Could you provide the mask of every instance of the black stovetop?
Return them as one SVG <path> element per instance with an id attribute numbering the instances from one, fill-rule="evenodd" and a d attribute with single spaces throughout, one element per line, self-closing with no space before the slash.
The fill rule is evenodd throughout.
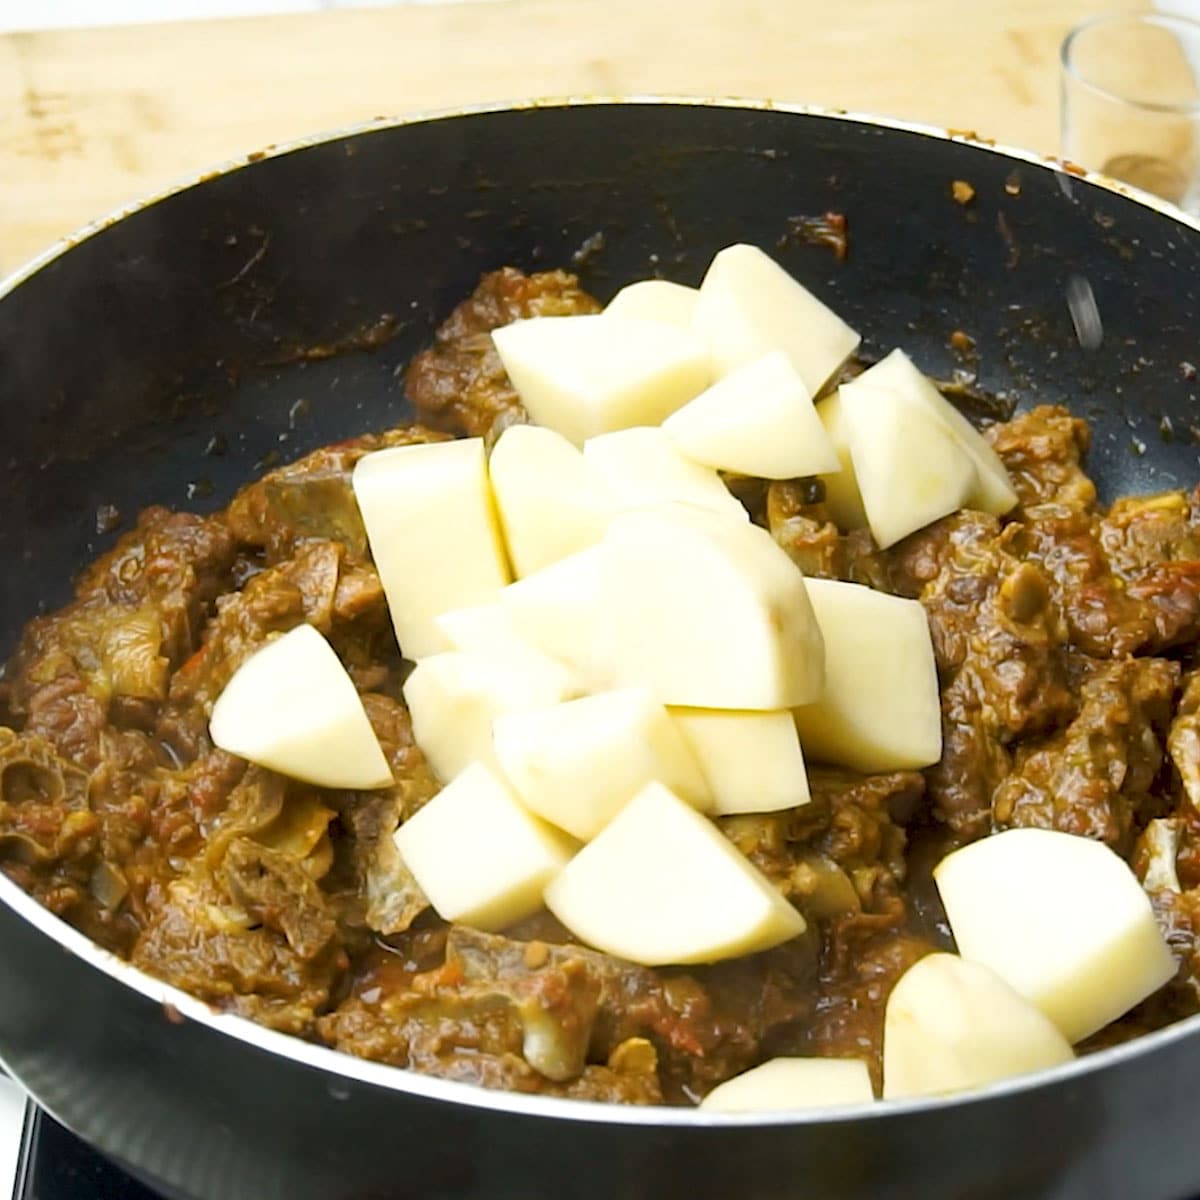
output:
<path id="1" fill-rule="evenodd" d="M 160 1200 L 157 1196 L 96 1153 L 35 1106 L 30 1105 L 27 1111 L 13 1200 Z"/>

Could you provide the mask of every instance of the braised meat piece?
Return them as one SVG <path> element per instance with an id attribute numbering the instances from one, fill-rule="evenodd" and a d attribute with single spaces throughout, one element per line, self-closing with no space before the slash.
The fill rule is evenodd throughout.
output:
<path id="1" fill-rule="evenodd" d="M 1077 665 L 1079 705 L 1076 715 L 1062 732 L 1023 743 L 1014 754 L 1013 771 L 995 790 L 992 803 L 995 827 L 1034 826 L 1095 838 L 1126 854 L 1134 834 L 1162 804 L 1151 792 L 1163 764 L 1165 743 L 1179 671 L 1178 664 L 1162 659 L 1128 659 L 1118 662 L 1086 662 Z"/>
<path id="2" fill-rule="evenodd" d="M 1023 508 L 1051 504 L 1071 510 L 1090 510 L 1096 503 L 1096 488 L 1082 467 L 1090 444 L 1090 431 L 1085 421 L 1074 417 L 1063 407 L 1044 405 L 989 428 L 987 437 L 1007 469 Z"/>
<path id="3" fill-rule="evenodd" d="M 830 517 L 822 499 L 812 500 L 812 480 L 771 482 L 768 488 L 765 509 L 767 526 L 774 538 L 806 575 L 855 582 L 890 591 L 887 559 L 878 549 L 867 529 L 841 533 Z"/>
<path id="4" fill-rule="evenodd" d="M 458 435 L 496 437 L 508 424 L 524 422 L 526 414 L 500 362 L 490 336 L 491 331 L 522 318 L 586 314 L 599 311 L 599 304 L 579 287 L 576 277 L 558 270 L 527 275 L 509 266 L 484 276 L 471 296 L 459 305 L 436 332 L 433 346 L 415 357 L 405 377 L 406 390 L 422 420 Z"/>
<path id="5" fill-rule="evenodd" d="M 240 490 L 231 503 L 226 514 L 228 526 L 242 544 L 261 549 L 268 564 L 293 556 L 299 544 L 314 540 L 339 542 L 352 558 L 365 559 L 367 554 L 366 534 L 352 490 L 351 477 L 355 464 L 368 453 L 398 446 L 443 440 L 448 436 L 419 426 L 404 426 L 375 434 L 368 434 L 315 451 L 295 462 L 276 469 Z"/>

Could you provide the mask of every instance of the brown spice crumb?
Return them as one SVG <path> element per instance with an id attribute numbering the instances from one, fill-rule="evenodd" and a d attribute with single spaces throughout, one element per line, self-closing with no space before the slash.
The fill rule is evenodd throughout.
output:
<path id="1" fill-rule="evenodd" d="M 181 1025 L 185 1023 L 185 1018 L 178 1008 L 173 1004 L 169 1002 L 164 1002 L 162 1006 L 164 1015 L 169 1023 L 173 1025 Z"/>
<path id="2" fill-rule="evenodd" d="M 964 331 L 960 330 L 954 330 L 949 339 L 951 348 L 960 354 L 966 355 L 972 353 L 975 347 L 974 339 Z"/>
<path id="3" fill-rule="evenodd" d="M 964 206 L 972 202 L 976 194 L 973 186 L 969 183 L 963 180 L 953 180 L 951 188 L 952 196 L 955 202 Z"/>

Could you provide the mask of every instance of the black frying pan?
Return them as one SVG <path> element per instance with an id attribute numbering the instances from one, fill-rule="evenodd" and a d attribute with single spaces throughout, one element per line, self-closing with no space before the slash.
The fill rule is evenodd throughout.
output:
<path id="1" fill-rule="evenodd" d="M 902 343 L 929 372 L 944 377 L 960 364 L 947 342 L 957 328 L 976 339 L 981 387 L 1022 404 L 1062 400 L 1094 423 L 1092 470 L 1106 495 L 1193 483 L 1200 475 L 1194 362 L 1200 357 L 1200 229 L 1168 210 L 1045 165 L 925 130 L 756 106 L 606 103 L 476 113 L 343 135 L 218 174 L 103 227 L 16 279 L 0 297 L 0 654 L 34 612 L 67 599 L 70 574 L 109 543 L 95 531 L 97 506 L 114 505 L 128 518 L 147 503 L 214 509 L 269 461 L 405 418 L 399 370 L 485 269 L 572 265 L 600 298 L 651 272 L 695 284 L 713 252 L 734 240 L 762 244 L 863 332 L 868 356 Z M 679 1199 L 1096 1197 L 1172 1199 L 1200 1189 L 1200 1018 L 1036 1078 L 1007 1083 L 961 1100 L 896 1104 L 794 1120 L 705 1116 L 686 1110 L 629 1110 L 484 1092 L 347 1058 L 209 1011 L 102 953 L 0 878 L 0 1058 L 46 1108 L 86 1139 L 171 1196 L 217 1200 Z M 852 241 L 848 261 L 789 236 L 789 216 L 844 212 Z M 1080 345 L 1066 296 L 1089 284 L 1104 328 L 1099 347 Z M 968 205 L 951 197 L 955 179 L 975 189 Z"/>

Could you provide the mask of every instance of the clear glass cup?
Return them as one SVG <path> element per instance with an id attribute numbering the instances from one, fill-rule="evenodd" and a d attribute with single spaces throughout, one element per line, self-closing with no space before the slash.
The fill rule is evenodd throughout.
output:
<path id="1" fill-rule="evenodd" d="M 1196 214 L 1200 209 L 1200 23 L 1174 15 L 1146 12 L 1099 15 L 1075 26 L 1061 47 L 1061 145 L 1063 157 L 1161 196 Z"/>

